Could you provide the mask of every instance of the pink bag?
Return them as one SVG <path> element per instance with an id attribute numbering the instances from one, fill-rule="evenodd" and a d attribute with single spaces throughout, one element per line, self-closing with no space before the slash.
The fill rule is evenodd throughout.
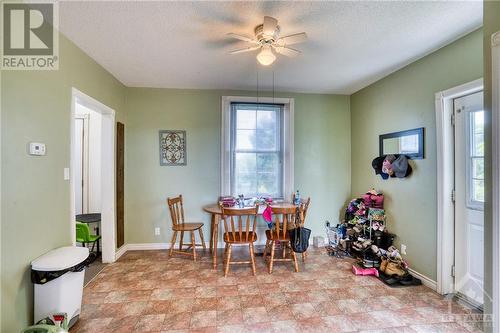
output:
<path id="1" fill-rule="evenodd" d="M 377 269 L 375 268 L 362 268 L 356 265 L 354 265 L 353 264 L 352 269 L 353 274 L 357 275 L 366 276 L 368 275 L 379 276 L 379 273 Z"/>
<path id="2" fill-rule="evenodd" d="M 272 221 L 272 210 L 270 206 L 267 206 L 262 215 L 264 219 L 266 222 L 271 223 Z"/>

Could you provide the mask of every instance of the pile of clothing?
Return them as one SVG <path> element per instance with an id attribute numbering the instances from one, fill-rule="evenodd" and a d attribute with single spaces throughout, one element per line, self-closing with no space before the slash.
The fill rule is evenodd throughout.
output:
<path id="1" fill-rule="evenodd" d="M 383 155 L 375 158 L 372 162 L 372 166 L 375 171 L 376 175 L 381 175 L 382 179 L 395 178 L 405 178 L 409 176 L 412 172 L 412 168 L 408 161 L 407 156 L 402 154 L 391 154 L 389 155 Z"/>

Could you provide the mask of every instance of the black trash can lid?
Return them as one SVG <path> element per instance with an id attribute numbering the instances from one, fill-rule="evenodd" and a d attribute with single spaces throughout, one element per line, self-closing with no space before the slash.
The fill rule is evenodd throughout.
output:
<path id="1" fill-rule="evenodd" d="M 37 258 L 31 262 L 31 266 L 32 270 L 39 271 L 60 271 L 69 269 L 80 264 L 86 260 L 89 256 L 89 252 L 88 248 L 84 247 L 66 246 L 68 247 L 62 247 L 52 250 Z"/>

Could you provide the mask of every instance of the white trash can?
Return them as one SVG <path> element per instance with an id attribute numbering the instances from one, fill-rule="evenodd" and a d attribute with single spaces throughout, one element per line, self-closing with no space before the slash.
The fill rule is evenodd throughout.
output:
<path id="1" fill-rule="evenodd" d="M 78 320 L 81 310 L 85 268 L 89 254 L 88 248 L 84 247 L 67 246 L 52 250 L 32 261 L 31 266 L 31 279 L 34 284 L 34 321 L 35 323 L 55 313 L 66 313 L 70 327 Z"/>

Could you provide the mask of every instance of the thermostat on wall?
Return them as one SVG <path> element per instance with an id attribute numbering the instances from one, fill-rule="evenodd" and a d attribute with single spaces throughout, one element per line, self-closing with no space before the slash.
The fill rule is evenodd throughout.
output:
<path id="1" fill-rule="evenodd" d="M 42 156 L 46 154 L 46 148 L 44 143 L 40 143 L 33 142 L 29 143 L 29 154 L 32 155 L 38 156 Z"/>

